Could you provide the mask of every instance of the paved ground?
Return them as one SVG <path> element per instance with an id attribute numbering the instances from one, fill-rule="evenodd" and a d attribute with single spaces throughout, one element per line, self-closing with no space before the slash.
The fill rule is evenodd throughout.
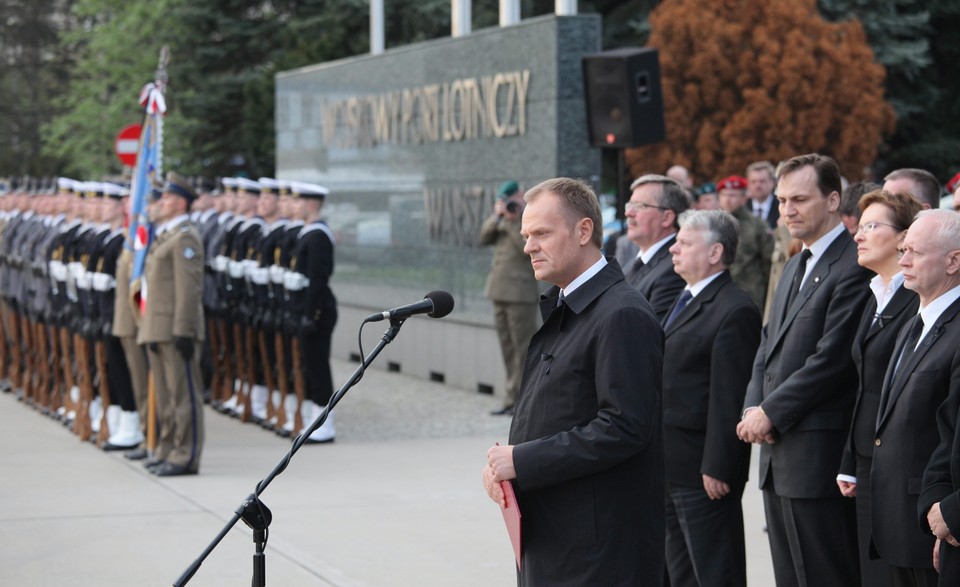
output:
<path id="1" fill-rule="evenodd" d="M 392 373 L 371 370 L 337 407 L 337 443 L 304 447 L 261 497 L 274 513 L 266 555 L 267 585 L 359 587 L 372 586 L 483 586 L 515 584 L 512 554 L 497 507 L 486 499 L 479 482 L 486 447 L 507 437 L 508 418 L 488 416 L 500 399 Z M 207 442 L 200 476 L 159 479 L 115 453 L 103 453 L 6 394 L 0 397 L 0 537 L 0 585 L 122 587 L 172 584 L 219 532 L 238 506 L 281 458 L 290 443 L 251 425 L 245 425 L 210 410 L 206 412 Z M 189 584 L 200 586 L 249 585 L 254 547 L 249 529 L 241 522 L 209 557 Z M 744 499 L 750 585 L 773 585 L 759 494 L 751 481 Z M 345 381 L 356 365 L 334 360 L 335 381 Z"/>

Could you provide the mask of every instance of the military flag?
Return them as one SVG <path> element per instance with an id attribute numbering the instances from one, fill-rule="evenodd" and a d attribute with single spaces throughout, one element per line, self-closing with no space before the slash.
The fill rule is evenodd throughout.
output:
<path id="1" fill-rule="evenodd" d="M 147 300 L 147 285 L 142 278 L 145 258 L 153 235 L 153 227 L 147 215 L 147 207 L 154 185 L 162 179 L 163 118 L 166 111 L 164 92 L 167 81 L 166 67 L 169 60 L 169 51 L 165 46 L 161 51 L 160 60 L 155 81 L 145 85 L 140 92 L 139 102 L 144 108 L 144 116 L 139 141 L 137 159 L 134 169 L 131 191 L 128 232 L 125 246 L 133 252 L 133 265 L 131 275 L 130 291 L 135 305 L 143 314 Z"/>

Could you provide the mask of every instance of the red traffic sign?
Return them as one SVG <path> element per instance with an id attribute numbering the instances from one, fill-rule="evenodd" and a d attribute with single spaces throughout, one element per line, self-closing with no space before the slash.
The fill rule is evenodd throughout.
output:
<path id="1" fill-rule="evenodd" d="M 115 152 L 121 162 L 126 166 L 133 167 L 136 163 L 137 154 L 141 129 L 141 125 L 137 124 L 133 124 L 125 127 L 117 134 L 115 141 Z"/>

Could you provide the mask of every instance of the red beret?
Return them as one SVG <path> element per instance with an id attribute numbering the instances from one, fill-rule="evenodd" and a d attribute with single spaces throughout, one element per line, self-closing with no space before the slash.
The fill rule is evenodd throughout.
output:
<path id="1" fill-rule="evenodd" d="M 946 191 L 952 194 L 960 185 L 960 172 L 959 172 L 951 178 L 946 186 Z"/>
<path id="2" fill-rule="evenodd" d="M 717 190 L 730 189 L 734 189 L 743 190 L 747 188 L 747 179 L 741 176 L 730 176 L 720 180 L 717 184 Z"/>

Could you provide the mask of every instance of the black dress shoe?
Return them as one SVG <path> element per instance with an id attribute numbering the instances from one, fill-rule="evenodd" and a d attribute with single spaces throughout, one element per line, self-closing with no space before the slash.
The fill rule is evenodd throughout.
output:
<path id="1" fill-rule="evenodd" d="M 129 451 L 136 448 L 137 444 L 131 445 L 116 445 L 106 442 L 102 446 L 102 450 L 107 451 Z"/>
<path id="2" fill-rule="evenodd" d="M 124 454 L 124 458 L 133 461 L 141 460 L 145 459 L 149 456 L 147 450 L 143 448 L 139 448 L 141 449 L 136 449 Z"/>
<path id="3" fill-rule="evenodd" d="M 514 406 L 506 406 L 499 410 L 491 411 L 491 415 L 497 416 L 502 415 L 507 415 L 512 416 L 514 413 Z"/>
<path id="4" fill-rule="evenodd" d="M 197 471 L 189 469 L 183 466 L 167 462 L 151 469 L 151 472 L 158 477 L 165 477 L 191 475 L 197 474 Z"/>
<path id="5" fill-rule="evenodd" d="M 143 465 L 146 469 L 151 470 L 165 463 L 166 462 L 155 458 L 151 458 L 144 461 Z"/>

